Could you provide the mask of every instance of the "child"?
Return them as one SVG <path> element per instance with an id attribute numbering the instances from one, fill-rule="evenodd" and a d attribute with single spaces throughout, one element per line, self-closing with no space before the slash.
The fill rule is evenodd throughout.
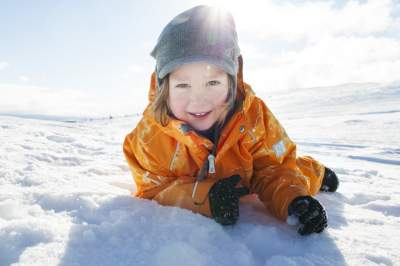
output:
<path id="1" fill-rule="evenodd" d="M 323 207 L 313 196 L 320 190 L 335 191 L 339 183 L 335 173 L 310 157 L 296 157 L 296 146 L 289 138 L 283 128 L 262 100 L 256 97 L 249 85 L 243 81 L 243 64 L 238 45 L 234 20 L 231 15 L 216 8 L 205 6 L 196 6 L 176 16 L 163 30 L 151 54 L 156 60 L 156 67 L 151 76 L 149 103 L 135 129 L 126 136 L 123 149 L 137 186 L 136 197 L 157 200 L 161 205 L 176 206 L 213 218 L 217 222 L 224 225 L 234 224 L 239 216 L 239 200 L 241 196 L 255 193 L 275 217 L 289 222 L 293 216 L 301 223 L 298 232 L 303 235 L 322 232 L 327 225 L 327 218 Z"/>

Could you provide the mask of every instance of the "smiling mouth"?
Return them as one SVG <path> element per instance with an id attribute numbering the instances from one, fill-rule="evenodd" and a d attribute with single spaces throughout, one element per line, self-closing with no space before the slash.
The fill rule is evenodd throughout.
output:
<path id="1" fill-rule="evenodd" d="M 197 118 L 203 118 L 207 116 L 207 115 L 211 113 L 211 111 L 207 112 L 195 112 L 197 113 L 188 112 L 189 114 Z"/>

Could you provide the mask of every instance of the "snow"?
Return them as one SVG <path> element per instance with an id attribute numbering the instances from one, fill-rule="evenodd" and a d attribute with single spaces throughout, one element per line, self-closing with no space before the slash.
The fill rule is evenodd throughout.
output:
<path id="1" fill-rule="evenodd" d="M 329 226 L 323 233 L 304 237 L 297 234 L 295 226 L 290 226 L 266 214 L 263 205 L 253 196 L 246 197 L 241 204 L 241 218 L 235 226 L 224 227 L 205 217 L 180 208 L 159 206 L 156 202 L 131 197 L 135 187 L 122 152 L 122 143 L 125 135 L 133 129 L 140 116 L 130 116 L 66 122 L 36 117 L 0 116 L 0 265 L 347 265 L 400 265 L 400 134 L 400 84 L 352 84 L 335 87 L 313 88 L 259 94 L 285 127 L 289 135 L 298 145 L 299 153 L 313 156 L 334 170 L 342 181 L 337 193 L 321 193 L 316 196 L 327 209 Z"/>

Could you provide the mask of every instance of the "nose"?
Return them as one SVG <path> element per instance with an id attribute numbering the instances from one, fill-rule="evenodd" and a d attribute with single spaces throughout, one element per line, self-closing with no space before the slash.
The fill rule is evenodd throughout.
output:
<path id="1" fill-rule="evenodd" d="M 209 100 L 209 98 L 207 92 L 207 88 L 204 86 L 198 86 L 191 91 L 191 95 L 190 99 L 192 103 L 201 104 L 207 103 Z"/>

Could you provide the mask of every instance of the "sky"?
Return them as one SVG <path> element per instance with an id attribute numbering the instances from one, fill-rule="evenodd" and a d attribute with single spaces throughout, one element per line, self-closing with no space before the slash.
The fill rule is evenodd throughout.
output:
<path id="1" fill-rule="evenodd" d="M 141 112 L 146 105 L 150 76 L 156 64 L 150 53 L 162 29 L 175 15 L 198 4 L 216 5 L 232 13 L 237 27 L 240 48 L 244 61 L 244 78 L 256 92 L 266 95 L 281 91 L 310 87 L 330 86 L 349 83 L 392 83 L 400 80 L 400 0 L 338 1 L 331 0 L 317 1 L 296 0 L 234 1 L 155 1 L 123 1 L 113 2 L 102 0 L 72 1 L 62 0 L 54 1 L 2 0 L 0 4 L 0 113 L 37 114 L 75 116 L 125 115 Z"/>

